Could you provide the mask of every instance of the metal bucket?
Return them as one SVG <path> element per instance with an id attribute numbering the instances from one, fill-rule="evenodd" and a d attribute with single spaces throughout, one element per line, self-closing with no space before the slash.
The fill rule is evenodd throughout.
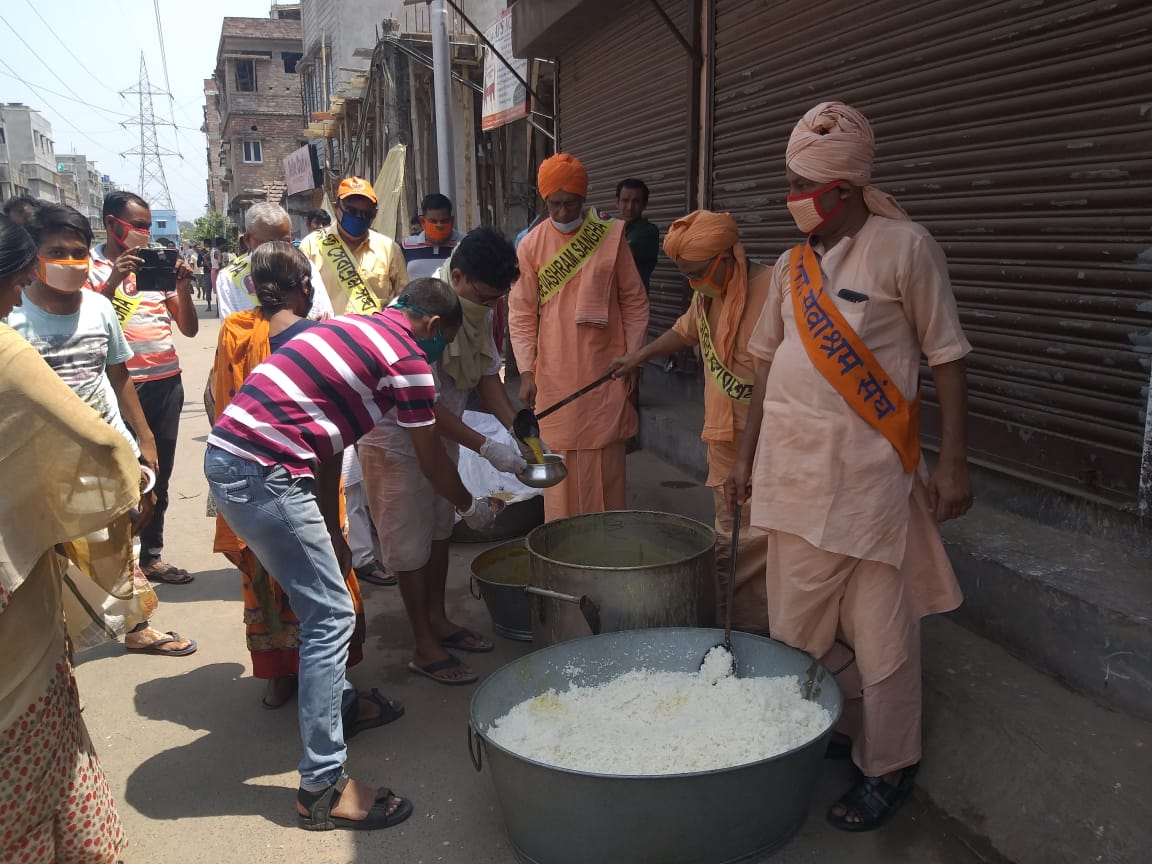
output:
<path id="1" fill-rule="evenodd" d="M 632 864 L 726 864 L 755 859 L 783 845 L 801 827 L 821 768 L 827 739 L 841 712 L 841 694 L 830 672 L 806 654 L 769 639 L 738 632 L 731 634 L 740 677 L 797 675 L 806 697 L 825 707 L 833 720 L 826 731 L 808 744 L 766 760 L 716 771 L 654 776 L 603 775 L 558 768 L 518 756 L 493 742 L 486 734 L 493 722 L 519 703 L 552 689 L 564 691 L 573 683 L 591 687 L 636 669 L 696 672 L 705 653 L 723 638 L 720 630 L 667 628 L 614 633 L 572 641 L 542 649 L 504 666 L 485 681 L 472 696 L 469 723 L 469 751 L 478 772 L 486 758 L 501 807 L 508 838 L 519 860 L 528 864 L 586 864 L 593 861 Z"/>
<path id="2" fill-rule="evenodd" d="M 471 590 L 473 595 L 485 602 L 496 632 L 510 640 L 532 641 L 532 617 L 531 602 L 525 590 L 529 580 L 529 554 L 524 540 L 520 539 L 491 548 L 477 556 L 471 564 Z"/>
<path id="3" fill-rule="evenodd" d="M 714 533 L 711 527 L 678 515 L 640 511 L 610 511 L 555 520 L 533 530 L 526 540 L 531 559 L 531 586 L 590 600 L 600 611 L 601 633 L 655 627 L 692 627 L 710 624 L 712 584 L 715 579 Z M 532 597 L 534 643 L 541 647 L 588 635 L 592 632 L 587 616 L 577 604 L 540 596 Z"/>

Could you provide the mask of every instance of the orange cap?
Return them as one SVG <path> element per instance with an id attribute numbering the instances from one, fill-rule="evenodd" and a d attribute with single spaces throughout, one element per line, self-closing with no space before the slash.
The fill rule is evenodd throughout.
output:
<path id="1" fill-rule="evenodd" d="M 337 197 L 339 201 L 349 196 L 358 195 L 369 198 L 375 204 L 378 200 L 375 192 L 370 183 L 364 179 L 359 177 L 348 177 L 341 181 L 338 188 Z"/>

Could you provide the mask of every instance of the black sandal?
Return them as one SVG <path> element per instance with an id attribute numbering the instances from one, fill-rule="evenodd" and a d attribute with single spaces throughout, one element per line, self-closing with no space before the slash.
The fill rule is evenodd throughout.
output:
<path id="1" fill-rule="evenodd" d="M 339 829 L 368 831 L 387 828 L 402 823 L 413 813 L 413 807 L 410 801 L 394 795 L 390 789 L 379 789 L 375 802 L 364 820 L 355 820 L 332 815 L 331 810 L 338 802 L 341 795 L 351 778 L 342 768 L 337 782 L 322 792 L 312 793 L 298 788 L 297 801 L 310 811 L 307 816 L 298 815 L 301 828 L 313 831 L 327 831 Z M 399 802 L 390 814 L 387 809 L 392 801 Z"/>
<path id="2" fill-rule="evenodd" d="M 827 820 L 835 828 L 848 832 L 857 833 L 875 830 L 886 824 L 911 796 L 919 764 L 903 768 L 899 782 L 895 786 L 878 777 L 865 777 L 836 802 L 827 814 Z M 846 812 L 841 815 L 834 814 L 835 805 L 842 805 Z M 857 816 L 857 822 L 848 818 L 853 815 Z"/>
<path id="3" fill-rule="evenodd" d="M 344 736 L 346 741 L 363 731 L 385 725 L 399 719 L 405 712 L 403 704 L 397 700 L 390 700 L 383 696 L 376 687 L 369 692 L 357 692 L 357 701 L 343 714 Z M 359 720 L 355 719 L 359 708 L 358 704 L 361 699 L 377 704 L 381 709 L 380 714 L 375 717 Z"/>

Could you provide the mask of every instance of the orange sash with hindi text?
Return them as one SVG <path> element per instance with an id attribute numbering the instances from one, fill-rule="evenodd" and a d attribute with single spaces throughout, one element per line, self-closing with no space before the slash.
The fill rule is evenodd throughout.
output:
<path id="1" fill-rule="evenodd" d="M 790 253 L 789 270 L 794 315 L 801 342 L 814 366 L 860 417 L 884 436 L 898 453 L 905 471 L 914 471 L 920 460 L 920 397 L 909 403 L 877 360 L 823 290 L 823 275 L 815 254 L 808 242 L 793 248 Z"/>

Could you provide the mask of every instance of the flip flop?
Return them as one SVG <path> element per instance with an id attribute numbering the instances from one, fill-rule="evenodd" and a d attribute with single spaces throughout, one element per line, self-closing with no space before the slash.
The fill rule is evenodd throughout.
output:
<path id="1" fill-rule="evenodd" d="M 398 585 L 398 577 L 394 574 L 389 573 L 379 561 L 373 560 L 369 564 L 354 568 L 357 579 L 362 582 L 387 587 Z"/>
<path id="2" fill-rule="evenodd" d="M 494 643 L 467 628 L 461 628 L 448 636 L 440 639 L 440 644 L 445 647 L 470 653 L 487 653 L 494 650 Z M 479 643 L 479 647 L 467 644 L 469 639 Z"/>
<path id="3" fill-rule="evenodd" d="M 161 561 L 141 570 L 146 577 L 166 584 L 177 585 L 190 583 L 195 578 L 187 571 Z"/>
<path id="4" fill-rule="evenodd" d="M 403 704 L 396 700 L 387 699 L 374 687 L 370 692 L 357 691 L 358 699 L 344 716 L 344 737 L 346 741 L 363 731 L 385 725 L 399 719 L 405 712 Z M 381 713 L 375 717 L 359 720 L 355 720 L 359 700 L 363 700 L 377 704 L 381 708 Z"/>
<path id="5" fill-rule="evenodd" d="M 136 647 L 125 646 L 126 652 L 179 657 L 190 655 L 196 651 L 198 646 L 195 640 L 186 640 L 190 643 L 183 648 L 170 650 L 162 650 L 163 646 L 185 640 L 176 631 L 168 631 L 165 636 L 144 646 Z"/>
<path id="6" fill-rule="evenodd" d="M 424 666 L 418 666 L 413 662 L 408 663 L 409 671 L 430 679 L 438 683 L 450 686 L 455 686 L 471 684 L 479 680 L 479 676 L 474 672 L 459 678 L 449 679 L 438 676 L 436 673 L 457 668 L 464 665 L 458 658 L 450 655 L 447 659 L 431 663 Z"/>

